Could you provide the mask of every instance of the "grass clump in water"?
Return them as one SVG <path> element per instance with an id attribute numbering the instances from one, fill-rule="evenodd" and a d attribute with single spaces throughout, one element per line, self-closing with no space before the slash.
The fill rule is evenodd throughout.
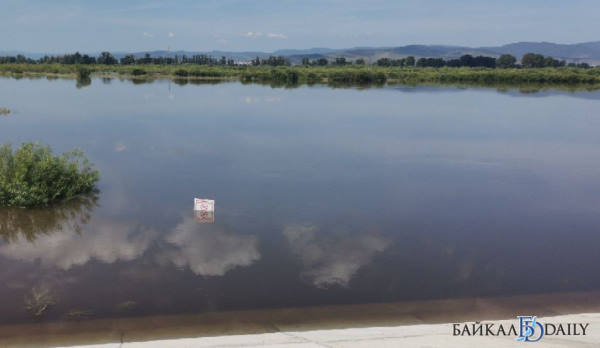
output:
<path id="1" fill-rule="evenodd" d="M 42 146 L 36 143 L 23 143 L 21 147 L 13 150 L 11 144 L 0 145 L 0 206 L 29 207 L 47 205 L 54 202 L 68 200 L 82 194 L 93 191 L 98 180 L 98 172 L 92 169 L 92 165 L 79 149 L 56 156 L 48 146 Z"/>
<path id="2" fill-rule="evenodd" d="M 139 68 L 136 68 L 132 70 L 131 74 L 135 76 L 139 76 L 147 74 L 148 73 L 144 70 Z"/>
<path id="3" fill-rule="evenodd" d="M 179 69 L 174 72 L 174 75 L 181 77 L 187 77 L 189 75 L 189 71 L 184 69 Z"/>
<path id="4" fill-rule="evenodd" d="M 9 115 L 11 113 L 10 109 L 9 109 L 5 107 L 0 107 L 0 115 Z"/>
<path id="5" fill-rule="evenodd" d="M 79 67 L 77 70 L 77 78 L 80 79 L 89 79 L 91 74 L 91 70 L 85 67 Z"/>

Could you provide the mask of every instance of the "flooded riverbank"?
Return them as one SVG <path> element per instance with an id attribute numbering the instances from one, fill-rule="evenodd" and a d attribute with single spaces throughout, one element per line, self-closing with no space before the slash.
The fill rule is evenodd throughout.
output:
<path id="1" fill-rule="evenodd" d="M 597 291 L 600 280 L 593 276 L 600 261 L 600 197 L 600 164 L 590 159 L 600 156 L 599 91 L 523 93 L 519 91 L 439 86 L 390 86 L 374 89 L 333 89 L 321 86 L 287 89 L 233 82 L 213 85 L 179 85 L 164 81 L 136 85 L 128 81 L 95 79 L 82 89 L 69 80 L 0 79 L 0 103 L 15 112 L 0 119 L 1 142 L 41 141 L 58 153 L 80 147 L 101 172 L 97 195 L 42 209 L 0 209 L 0 325 L 58 325 L 169 316 L 181 317 L 220 313 L 438 300 Z M 200 223 L 193 214 L 193 197 L 215 198 L 214 223 Z"/>

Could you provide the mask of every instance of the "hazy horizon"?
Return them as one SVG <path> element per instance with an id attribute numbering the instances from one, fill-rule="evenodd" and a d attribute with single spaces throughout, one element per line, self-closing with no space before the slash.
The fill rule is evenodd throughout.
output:
<path id="1" fill-rule="evenodd" d="M 338 50 L 358 48 L 372 48 L 401 47 L 413 45 L 432 46 L 461 47 L 479 48 L 490 47 L 499 47 L 510 44 L 521 43 L 544 43 L 564 45 L 573 45 L 600 42 L 600 40 L 595 41 L 577 42 L 564 42 L 538 41 L 521 41 L 509 42 L 495 46 L 490 45 L 478 46 L 444 45 L 439 44 L 419 43 L 404 44 L 380 46 L 357 46 L 339 47 L 335 48 L 331 47 L 316 46 L 310 47 L 287 47 L 270 50 L 260 50 L 256 49 L 242 50 L 231 50 L 212 48 L 214 49 L 198 50 L 193 50 L 184 48 L 175 50 L 173 49 L 164 49 L 160 48 L 134 51 L 136 50 L 109 50 L 101 49 L 85 51 L 81 50 L 76 50 L 61 52 L 24 51 L 20 50 L 0 49 L 0 52 L 14 52 L 32 54 L 71 54 L 77 52 L 84 54 L 99 54 L 103 51 L 120 54 L 129 53 L 137 53 L 146 52 L 165 51 L 169 50 L 173 52 L 183 51 L 188 52 L 209 52 L 213 51 L 218 52 L 230 52 L 234 53 L 255 52 L 273 53 L 279 51 L 295 50 L 300 51 L 306 50 L 329 49 L 334 49 Z"/>
<path id="2" fill-rule="evenodd" d="M 327 1 L 307 0 L 302 2 L 265 0 L 257 3 L 239 0 L 209 0 L 201 2 L 184 0 L 173 3 L 161 0 L 147 1 L 133 0 L 126 3 L 114 0 L 95 3 L 78 0 L 59 0 L 51 2 L 37 0 L 4 0 L 0 17 L 0 31 L 10 34 L 0 36 L 0 51 L 58 54 L 77 51 L 86 52 L 112 51 L 117 52 L 135 52 L 156 50 L 219 51 L 241 52 L 246 51 L 272 52 L 281 49 L 302 49 L 320 47 L 337 49 L 356 47 L 389 47 L 416 44 L 476 47 L 497 46 L 517 42 L 577 43 L 598 41 L 597 33 L 600 26 L 595 18 L 600 6 L 597 1 L 577 0 L 567 2 L 533 0 L 527 2 L 508 0 L 501 3 L 483 3 L 473 0 L 461 0 L 450 3 L 442 0 L 433 0 L 426 3 L 415 3 L 380 0 L 368 2 L 332 0 Z"/>

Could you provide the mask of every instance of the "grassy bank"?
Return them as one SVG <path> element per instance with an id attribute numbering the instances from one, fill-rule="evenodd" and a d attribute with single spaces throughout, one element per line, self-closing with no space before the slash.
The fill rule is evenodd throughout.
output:
<path id="1" fill-rule="evenodd" d="M 91 76 L 114 75 L 136 78 L 152 78 L 238 80 L 245 82 L 271 82 L 289 84 L 315 83 L 346 84 L 411 83 L 463 83 L 486 84 L 559 84 L 564 85 L 575 84 L 600 85 L 600 68 L 587 69 L 570 67 L 518 69 L 452 67 L 434 68 L 362 66 L 299 66 L 289 67 L 243 66 L 167 65 L 89 65 L 83 66 L 55 64 L 0 64 L 0 73 L 7 75 L 56 75 L 77 77 L 83 71 Z"/>

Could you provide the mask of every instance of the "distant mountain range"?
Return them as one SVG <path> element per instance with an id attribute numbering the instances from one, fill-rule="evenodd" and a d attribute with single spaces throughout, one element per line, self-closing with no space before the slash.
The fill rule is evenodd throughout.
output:
<path id="1" fill-rule="evenodd" d="M 531 52 L 541 54 L 570 62 L 584 62 L 594 65 L 600 65 L 600 41 L 571 44 L 559 44 L 547 42 L 520 42 L 494 47 L 477 47 L 430 45 L 411 45 L 395 47 L 358 47 L 343 49 L 317 48 L 305 49 L 285 49 L 272 52 L 250 51 L 243 52 L 223 51 L 172 51 L 160 50 L 130 53 L 124 52 L 111 52 L 119 58 L 127 54 L 133 54 L 137 57 L 141 57 L 148 53 L 152 56 L 175 56 L 203 54 L 215 57 L 225 56 L 229 59 L 233 59 L 237 61 L 248 61 L 257 57 L 264 58 L 270 56 L 284 56 L 296 63 L 300 62 L 303 57 L 332 59 L 338 57 L 344 57 L 351 60 L 361 58 L 369 62 L 373 62 L 380 58 L 400 58 L 408 56 L 427 57 L 455 58 L 465 54 L 489 56 L 497 57 L 502 54 L 511 54 L 519 59 L 525 54 Z M 38 58 L 46 55 L 42 53 L 6 52 L 0 51 L 0 56 L 21 54 L 33 58 Z M 99 52 L 87 54 L 99 55 Z"/>

